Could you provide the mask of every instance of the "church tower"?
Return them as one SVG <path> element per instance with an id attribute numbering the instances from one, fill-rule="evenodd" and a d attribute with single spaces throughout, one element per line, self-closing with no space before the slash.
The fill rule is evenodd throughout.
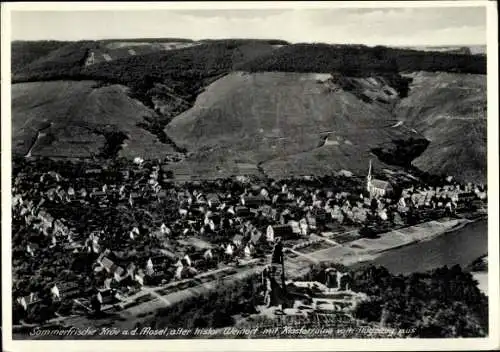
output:
<path id="1" fill-rule="evenodd" d="M 367 190 L 371 195 L 372 192 L 372 177 L 371 173 L 372 169 L 372 163 L 371 158 L 369 162 L 369 167 L 366 184 Z"/>

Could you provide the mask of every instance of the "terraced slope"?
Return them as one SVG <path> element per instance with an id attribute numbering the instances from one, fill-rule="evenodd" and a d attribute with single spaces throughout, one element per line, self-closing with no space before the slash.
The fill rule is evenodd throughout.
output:
<path id="1" fill-rule="evenodd" d="M 423 170 L 432 173 L 451 175 L 464 181 L 486 182 L 487 150 L 486 142 L 487 132 L 486 107 L 486 75 L 420 72 L 410 75 L 413 79 L 408 98 L 402 100 L 394 113 L 410 128 L 414 128 L 421 132 L 430 142 L 429 147 L 414 161 L 414 165 Z"/>
<path id="2" fill-rule="evenodd" d="M 138 155 L 145 157 L 157 157 L 172 149 L 169 145 L 159 142 L 157 137 L 137 126 L 144 116 L 151 116 L 155 113 L 127 95 L 127 88 L 119 85 L 97 87 L 94 81 L 52 81 L 48 82 L 20 83 L 12 85 L 12 146 L 14 155 L 25 155 L 29 153 L 34 156 L 81 157 L 101 156 L 106 157 L 123 156 L 132 157 Z"/>
<path id="3" fill-rule="evenodd" d="M 174 118 L 166 128 L 166 132 L 176 143 L 194 153 L 185 163 L 191 163 L 191 169 L 202 168 L 204 173 L 230 173 L 239 164 L 256 164 L 267 173 L 277 177 L 292 173 L 299 174 L 322 174 L 346 168 L 356 173 L 365 171 L 369 158 L 376 158 L 372 153 L 372 148 L 395 149 L 394 140 L 414 141 L 423 140 L 420 135 L 405 128 L 393 127 L 395 122 L 390 111 L 398 101 L 397 92 L 382 78 L 352 78 L 353 91 L 346 90 L 334 82 L 329 74 L 284 73 L 280 72 L 252 73 L 235 72 L 223 77 L 212 84 L 199 96 L 193 108 Z"/>

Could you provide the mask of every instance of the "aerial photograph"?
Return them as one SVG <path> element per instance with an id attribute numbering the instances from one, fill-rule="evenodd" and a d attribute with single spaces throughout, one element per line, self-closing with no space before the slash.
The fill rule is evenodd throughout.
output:
<path id="1" fill-rule="evenodd" d="M 442 7 L 342 8 L 182 9 L 90 11 L 11 11 L 11 101 L 11 254 L 12 340 L 236 339 L 488 338 L 489 334 L 487 135 L 487 35 L 485 7 Z"/>

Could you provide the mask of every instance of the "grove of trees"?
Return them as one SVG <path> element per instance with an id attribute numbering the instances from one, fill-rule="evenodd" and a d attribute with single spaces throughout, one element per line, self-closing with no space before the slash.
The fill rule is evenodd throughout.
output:
<path id="1" fill-rule="evenodd" d="M 488 299 L 479 289 L 471 274 L 462 270 L 459 265 L 455 266 L 438 268 L 426 273 L 415 273 L 408 275 L 394 275 L 390 273 L 383 267 L 372 266 L 355 272 L 353 276 L 352 290 L 367 293 L 371 299 L 359 305 L 355 312 L 355 317 L 370 321 L 379 322 L 385 326 L 407 329 L 414 328 L 416 336 L 424 338 L 467 337 L 477 337 L 488 336 Z"/>

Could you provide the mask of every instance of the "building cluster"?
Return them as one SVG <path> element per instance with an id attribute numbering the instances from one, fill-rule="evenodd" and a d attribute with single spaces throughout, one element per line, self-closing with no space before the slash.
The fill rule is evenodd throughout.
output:
<path id="1" fill-rule="evenodd" d="M 15 173 L 12 191 L 13 222 L 14 296 L 26 312 L 43 290 L 55 301 L 86 297 L 95 309 L 127 298 L 146 286 L 157 286 L 191 278 L 211 270 L 264 257 L 271 252 L 276 238 L 280 237 L 285 246 L 293 247 L 311 236 L 347 227 L 359 228 L 370 222 L 383 222 L 389 226 L 404 225 L 410 209 L 455 209 L 464 195 L 485 200 L 485 189 L 471 185 L 445 185 L 439 188 L 409 188 L 396 198 L 389 182 L 371 179 L 371 167 L 366 184 L 346 175 L 327 184 L 319 184 L 310 178 L 301 182 L 252 180 L 244 177 L 223 180 L 174 183 L 163 170 L 161 163 L 136 158 L 132 163 L 118 166 L 85 164 L 78 167 L 49 170 L 25 169 Z M 43 285 L 35 286 L 27 284 L 41 267 L 49 270 L 55 259 L 70 264 L 70 273 L 63 271 L 46 278 Z M 16 270 L 15 263 L 28 262 L 30 269 Z M 83 286 L 74 285 L 75 280 L 87 283 Z"/>

